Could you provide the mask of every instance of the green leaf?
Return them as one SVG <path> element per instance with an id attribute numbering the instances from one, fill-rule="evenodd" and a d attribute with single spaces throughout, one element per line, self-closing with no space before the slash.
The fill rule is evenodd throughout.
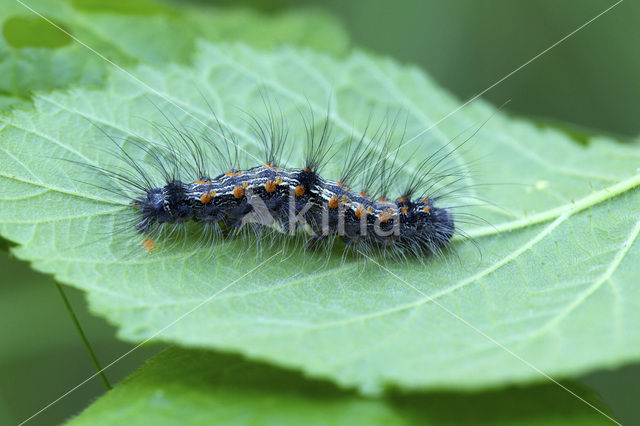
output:
<path id="1" fill-rule="evenodd" d="M 263 53 L 242 45 L 220 46 L 203 43 L 193 66 L 143 66 L 134 70 L 135 75 L 158 92 L 151 92 L 121 73 L 112 74 L 105 90 L 79 89 L 37 97 L 33 111 L 18 111 L 2 118 L 0 160 L 0 234 L 20 245 L 14 253 L 59 280 L 87 291 L 92 309 L 120 327 L 120 337 L 134 342 L 149 338 L 186 345 L 231 351 L 372 392 L 382 387 L 467 389 L 546 380 L 533 366 L 556 379 L 640 359 L 640 289 L 637 285 L 640 220 L 638 145 L 621 145 L 605 137 L 591 137 L 585 145 L 576 144 L 563 132 L 507 117 L 479 100 L 462 109 L 400 151 L 399 161 L 407 160 L 406 174 L 425 156 L 466 130 L 470 131 L 490 118 L 464 148 L 451 153 L 451 166 L 472 167 L 468 185 L 488 182 L 494 185 L 469 187 L 473 195 L 491 202 L 469 209 L 493 225 L 459 224 L 478 244 L 458 239 L 453 246 L 456 254 L 405 263 L 384 262 L 391 274 L 371 263 L 307 252 L 259 252 L 244 239 L 202 248 L 194 237 L 181 244 L 163 244 L 149 256 L 138 246 L 140 239 L 133 230 L 121 232 L 129 210 L 128 202 L 95 187 L 107 185 L 105 178 L 72 162 L 88 163 L 111 169 L 123 166 L 121 161 L 103 152 L 111 143 L 90 121 L 103 128 L 117 140 L 135 135 L 163 144 L 149 122 L 165 120 L 158 110 L 197 133 L 200 120 L 212 123 L 207 101 L 247 152 L 260 156 L 241 110 L 261 113 L 265 96 L 291 118 L 291 164 L 299 165 L 302 148 L 299 112 L 311 107 L 316 117 L 322 117 L 331 98 L 331 119 L 335 140 L 362 133 L 369 115 L 375 122 L 399 109 L 406 110 L 406 140 L 410 140 L 460 105 L 419 70 L 357 52 L 341 60 L 289 47 Z M 344 159 L 336 155 L 327 169 L 327 176 L 334 178 Z"/>
<path id="2" fill-rule="evenodd" d="M 2 34 L 0 38 L 0 110 L 22 106 L 28 101 L 31 92 L 63 88 L 72 85 L 90 86 L 101 85 L 106 71 L 112 69 L 112 65 L 72 39 L 76 38 L 120 66 L 129 66 L 142 62 L 160 63 L 169 62 L 187 62 L 193 54 L 196 40 L 200 38 L 212 41 L 240 41 L 265 48 L 286 42 L 336 54 L 344 53 L 348 45 L 348 39 L 343 29 L 328 15 L 315 11 L 294 11 L 269 17 L 249 10 L 222 10 L 205 7 L 174 7 L 141 0 L 133 2 L 116 2 L 101 0 L 61 0 L 55 2 L 36 0 L 26 2 L 33 12 L 14 0 L 0 0 L 0 7 L 3 11 L 0 23 Z M 69 32 L 70 36 L 57 29 L 54 24 Z M 40 18 L 35 12 L 45 16 Z"/>
<path id="3" fill-rule="evenodd" d="M 169 349 L 151 359 L 148 363 L 70 422 L 69 425 L 120 424 L 136 425 L 149 424 L 216 424 L 335 425 L 402 425 L 423 424 L 454 425 L 471 423 L 480 425 L 525 424 L 531 425 L 610 424 L 607 418 L 558 387 L 551 385 L 467 395 L 442 393 L 407 396 L 397 394 L 381 399 L 365 398 L 323 382 L 306 380 L 295 374 L 264 365 L 244 361 L 237 358 L 200 351 Z"/>

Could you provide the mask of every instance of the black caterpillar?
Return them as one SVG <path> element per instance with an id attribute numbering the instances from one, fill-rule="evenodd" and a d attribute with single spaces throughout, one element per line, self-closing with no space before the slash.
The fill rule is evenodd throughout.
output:
<path id="1" fill-rule="evenodd" d="M 368 143 L 363 137 L 348 144 L 340 180 L 329 180 L 320 175 L 321 168 L 329 158 L 335 158 L 338 152 L 331 153 L 329 120 L 324 121 L 320 138 L 316 138 L 313 123 L 307 126 L 307 147 L 305 151 L 305 166 L 301 168 L 286 168 L 280 159 L 288 134 L 282 121 L 269 114 L 266 121 L 254 120 L 253 129 L 264 146 L 265 159 L 262 165 L 246 169 L 237 168 L 237 144 L 218 123 L 222 137 L 226 139 L 224 149 L 220 149 L 209 133 L 206 137 L 195 137 L 188 129 L 175 126 L 156 126 L 166 144 L 160 148 L 138 138 L 133 143 L 151 159 L 150 165 L 161 177 L 161 182 L 153 183 L 152 177 L 132 154 L 119 145 L 119 157 L 129 165 L 129 171 L 98 169 L 133 192 L 127 194 L 136 213 L 133 225 L 138 232 L 147 236 L 142 244 L 150 253 L 156 246 L 155 239 L 169 228 L 193 221 L 220 232 L 206 232 L 233 237 L 249 223 L 275 230 L 277 234 L 295 236 L 300 228 L 306 232 L 306 245 L 312 247 L 323 241 L 331 243 L 338 237 L 344 242 L 347 251 L 355 251 L 392 253 L 394 257 L 421 256 L 442 252 L 456 231 L 454 216 L 449 209 L 437 205 L 442 195 L 417 193 L 422 187 L 431 190 L 448 178 L 459 176 L 455 168 L 438 174 L 434 170 L 450 153 L 442 153 L 444 147 L 422 161 L 400 195 L 392 199 L 388 195 L 391 185 L 406 165 L 397 161 L 397 146 L 394 150 L 390 141 L 395 125 L 379 128 Z M 226 164 L 227 170 L 211 178 L 207 148 Z M 353 182 L 361 182 L 359 190 L 352 189 Z M 377 155 L 372 148 L 382 146 Z"/>

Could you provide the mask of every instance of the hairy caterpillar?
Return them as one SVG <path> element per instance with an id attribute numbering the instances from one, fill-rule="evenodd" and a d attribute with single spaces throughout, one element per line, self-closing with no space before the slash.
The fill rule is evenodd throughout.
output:
<path id="1" fill-rule="evenodd" d="M 174 235 L 181 226 L 192 222 L 200 226 L 203 241 L 234 237 L 248 229 L 253 238 L 276 235 L 298 241 L 303 234 L 306 247 L 314 247 L 324 243 L 330 248 L 337 237 L 344 242 L 344 252 L 380 253 L 398 258 L 421 257 L 442 252 L 458 229 L 454 206 L 443 206 L 439 202 L 459 190 L 448 187 L 459 182 L 463 174 L 458 167 L 442 167 L 451 152 L 442 147 L 422 160 L 408 179 L 402 174 L 407 162 L 398 160 L 397 153 L 402 143 L 402 137 L 394 141 L 398 118 L 378 126 L 369 138 L 351 138 L 342 150 L 335 149 L 329 117 L 318 123 L 303 118 L 305 133 L 304 163 L 291 168 L 282 158 L 290 139 L 287 121 L 269 108 L 265 119 L 251 119 L 251 128 L 262 145 L 263 156 L 258 164 L 255 156 L 249 153 L 255 161 L 252 167 L 240 167 L 238 159 L 238 145 L 233 135 L 216 120 L 218 130 L 206 129 L 204 134 L 196 135 L 190 128 L 175 126 L 170 119 L 168 125 L 154 125 L 163 142 L 160 146 L 138 138 L 128 142 L 147 160 L 141 165 L 140 157 L 110 138 L 118 146 L 116 154 L 127 164 L 124 168 L 113 170 L 92 166 L 120 186 L 110 190 L 127 197 L 134 216 L 128 224 L 145 236 L 142 244 L 149 252 L 154 251 L 158 238 Z M 333 179 L 322 176 L 322 168 L 329 160 L 342 162 L 341 172 Z"/>

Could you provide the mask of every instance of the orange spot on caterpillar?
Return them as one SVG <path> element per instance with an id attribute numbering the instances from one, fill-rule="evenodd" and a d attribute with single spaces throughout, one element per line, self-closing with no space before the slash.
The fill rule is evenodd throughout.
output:
<path id="1" fill-rule="evenodd" d="M 407 215 L 408 211 L 408 208 L 405 206 L 403 206 L 400 211 L 401 211 L 401 214 L 406 215 Z"/>
<path id="2" fill-rule="evenodd" d="M 329 207 L 332 209 L 336 209 L 339 205 L 339 201 L 338 197 L 334 196 L 332 196 L 329 200 Z"/>
<path id="3" fill-rule="evenodd" d="M 381 197 L 377 199 L 378 202 L 387 203 L 391 201 L 386 198 L 382 197 Z"/>
<path id="4" fill-rule="evenodd" d="M 368 207 L 367 210 L 368 213 L 372 213 L 373 211 L 372 207 Z"/>
<path id="5" fill-rule="evenodd" d="M 310 173 L 312 172 L 310 168 L 306 167 L 305 166 L 302 170 L 305 172 Z"/>
<path id="6" fill-rule="evenodd" d="M 355 214 L 358 219 L 362 219 L 365 215 L 366 217 L 366 212 L 364 208 L 362 206 L 358 206 L 356 210 L 355 209 Z"/>
<path id="7" fill-rule="evenodd" d="M 275 192 L 276 188 L 276 184 L 274 181 L 270 180 L 266 182 L 265 183 L 265 189 L 268 193 L 272 193 Z"/>
<path id="8" fill-rule="evenodd" d="M 276 177 L 276 183 L 277 185 L 281 185 L 283 182 L 283 180 L 282 179 L 278 177 L 277 179 Z"/>
<path id="9" fill-rule="evenodd" d="M 195 181 L 194 183 L 199 184 L 208 184 L 212 182 L 209 180 L 197 180 L 199 181 Z"/>
<path id="10" fill-rule="evenodd" d="M 264 164 L 263 167 L 268 168 L 274 169 L 273 168 L 275 167 L 269 164 Z"/>
<path id="11" fill-rule="evenodd" d="M 427 204 L 431 201 L 427 198 L 421 198 L 420 201 L 426 204 Z"/>
<path id="12" fill-rule="evenodd" d="M 389 221 L 390 217 L 388 213 L 386 212 L 381 212 L 379 216 L 379 220 L 381 223 L 385 223 Z"/>
<path id="13" fill-rule="evenodd" d="M 405 201 L 404 197 L 399 197 L 398 199 L 397 197 L 397 202 L 404 203 Z"/>
<path id="14" fill-rule="evenodd" d="M 367 197 L 367 198 L 369 197 L 367 193 L 363 191 L 362 191 L 358 193 L 360 194 L 359 195 L 363 197 Z"/>
<path id="15" fill-rule="evenodd" d="M 430 207 L 428 206 L 424 206 L 422 210 L 423 210 L 423 212 L 429 213 L 430 211 Z"/>
<path id="16" fill-rule="evenodd" d="M 295 189 L 295 195 L 299 197 L 300 197 L 305 194 L 306 190 L 304 186 L 300 185 L 297 185 Z"/>
<path id="17" fill-rule="evenodd" d="M 342 197 L 342 202 L 346 204 L 349 203 L 349 199 L 345 196 Z"/>
<path id="18" fill-rule="evenodd" d="M 156 248 L 156 245 L 154 241 L 150 238 L 146 238 L 142 240 L 141 244 L 144 249 L 146 249 L 149 254 Z"/>
<path id="19" fill-rule="evenodd" d="M 210 193 L 208 192 L 206 193 L 204 193 L 200 198 L 201 203 L 203 204 L 207 204 L 210 202 L 211 202 L 212 197 Z"/>
<path id="20" fill-rule="evenodd" d="M 394 209 L 388 209 L 388 213 L 392 215 L 396 212 L 395 211 Z"/>
<path id="21" fill-rule="evenodd" d="M 244 189 L 248 188 L 249 184 L 245 182 L 245 183 L 242 184 L 242 185 Z"/>
<path id="22" fill-rule="evenodd" d="M 338 180 L 337 182 L 336 180 L 336 184 L 340 186 L 340 187 L 344 187 L 345 185 L 342 181 Z"/>
<path id="23" fill-rule="evenodd" d="M 225 173 L 225 176 L 234 176 L 237 174 L 234 172 L 229 172 Z"/>
<path id="24" fill-rule="evenodd" d="M 244 188 L 241 186 L 236 186 L 233 190 L 233 194 L 236 199 L 241 199 L 244 195 Z"/>

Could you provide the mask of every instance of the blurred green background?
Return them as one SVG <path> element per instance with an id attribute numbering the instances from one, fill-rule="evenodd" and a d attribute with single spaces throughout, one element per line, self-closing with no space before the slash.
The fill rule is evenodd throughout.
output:
<path id="1" fill-rule="evenodd" d="M 392 2 L 380 0 L 302 0 L 248 1 L 226 0 L 215 2 L 201 0 L 200 3 L 213 3 L 229 5 L 247 5 L 271 12 L 294 7 L 316 6 L 329 11 L 343 23 L 355 46 L 417 65 L 424 69 L 444 87 L 465 100 L 488 87 L 616 2 L 612 0 L 535 0 L 455 0 L 446 2 L 435 0 L 397 0 Z M 622 3 L 487 93 L 484 98 L 498 105 L 510 100 L 507 110 L 531 117 L 571 123 L 599 131 L 635 137 L 640 133 L 640 83 L 640 57 L 637 50 L 640 45 L 640 2 L 627 0 Z"/>
<path id="2" fill-rule="evenodd" d="M 483 90 L 614 3 L 601 0 L 528 1 L 522 0 L 457 0 L 446 2 L 431 0 L 399 0 L 394 2 L 375 0 L 302 0 L 248 1 L 200 1 L 225 7 L 250 7 L 269 13 L 296 8 L 312 7 L 333 13 L 350 35 L 353 45 L 421 67 L 446 88 L 464 100 Z M 484 98 L 499 105 L 511 99 L 506 111 L 545 121 L 574 125 L 577 131 L 597 131 L 635 138 L 640 131 L 640 84 L 636 83 L 640 72 L 640 3 L 627 0 L 486 94 Z M 1 285 L 0 290 L 0 315 L 3 349 L 0 353 L 0 425 L 21 421 L 95 372 L 51 279 L 31 271 L 27 265 L 10 258 L 5 249 L 0 252 Z M 634 393 L 640 378 L 640 365 L 634 365 L 615 371 L 596 372 L 580 380 L 600 394 L 604 402 L 623 423 L 640 424 Z M 83 293 L 65 288 L 78 316 L 102 363 L 107 364 L 132 346 L 117 341 L 114 328 L 88 313 Z M 37 418 L 31 424 L 49 424 L 59 422 L 78 412 L 105 390 L 97 377 Z M 160 350 L 160 346 L 150 346 L 137 351 L 106 372 L 113 384 L 140 365 L 146 358 Z"/>

